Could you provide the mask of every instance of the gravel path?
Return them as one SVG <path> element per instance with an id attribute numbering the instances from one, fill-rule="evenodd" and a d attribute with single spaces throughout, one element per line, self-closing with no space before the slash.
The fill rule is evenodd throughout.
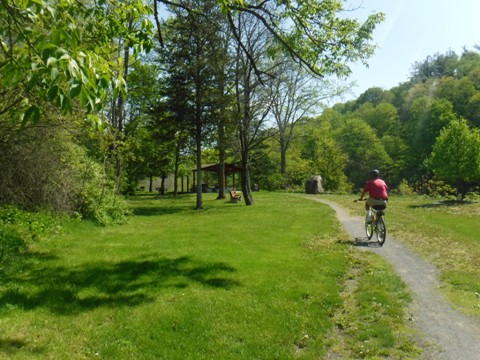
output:
<path id="1" fill-rule="evenodd" d="M 382 256 L 393 265 L 399 275 L 410 289 L 413 301 L 410 309 L 412 324 L 425 334 L 425 340 L 433 345 L 426 348 L 423 359 L 448 360 L 480 360 L 480 321 L 455 310 L 446 301 L 438 289 L 440 284 L 436 267 L 426 262 L 387 233 L 387 240 L 383 247 L 371 246 L 376 244 L 365 241 L 363 217 L 352 217 L 344 209 L 334 202 L 318 198 L 308 197 L 332 207 L 336 212 L 338 218 L 348 233 L 361 249 L 367 249 Z"/>

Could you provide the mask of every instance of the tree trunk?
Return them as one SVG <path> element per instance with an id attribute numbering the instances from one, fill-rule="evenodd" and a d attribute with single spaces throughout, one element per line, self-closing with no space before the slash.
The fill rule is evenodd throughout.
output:
<path id="1" fill-rule="evenodd" d="M 225 142 L 225 131 L 224 122 L 220 120 L 219 127 L 219 164 L 218 179 L 219 191 L 217 199 L 225 199 Z"/>
<path id="2" fill-rule="evenodd" d="M 249 159 L 248 150 L 244 151 L 242 151 L 242 158 L 241 187 L 242 193 L 246 205 L 253 205 L 254 201 L 251 189 L 250 178 L 248 163 Z"/>
<path id="3" fill-rule="evenodd" d="M 178 195 L 178 181 L 179 173 L 180 153 L 180 142 L 178 142 L 177 145 L 175 156 L 174 175 L 174 188 L 173 195 L 176 196 Z M 183 187 L 183 178 L 182 180 L 182 189 Z"/>
<path id="4" fill-rule="evenodd" d="M 117 136 L 118 138 L 117 140 L 122 142 L 125 141 L 125 137 L 123 133 L 124 128 L 125 116 L 125 101 L 124 97 L 121 92 L 118 97 L 117 104 L 117 128 L 118 132 Z M 115 169 L 116 179 L 116 192 L 121 193 L 123 186 L 123 161 L 121 153 L 117 152 L 115 155 L 116 161 Z M 129 56 L 130 52 L 128 46 L 124 45 L 124 51 L 123 74 L 124 80 L 127 81 L 127 77 L 129 69 Z M 133 25 L 130 19 L 129 25 L 129 29 L 131 29 Z"/>
<path id="5" fill-rule="evenodd" d="M 203 179 L 202 172 L 202 155 L 201 150 L 202 152 L 201 146 L 202 142 L 201 135 L 201 124 L 199 119 L 197 119 L 196 132 L 196 154 L 197 176 L 196 202 L 196 209 L 199 210 L 203 209 L 202 186 Z M 197 116 L 199 117 L 199 113 Z"/>
<path id="6" fill-rule="evenodd" d="M 161 178 L 160 195 L 165 195 L 165 186 L 166 174 L 164 173 L 162 173 Z"/>

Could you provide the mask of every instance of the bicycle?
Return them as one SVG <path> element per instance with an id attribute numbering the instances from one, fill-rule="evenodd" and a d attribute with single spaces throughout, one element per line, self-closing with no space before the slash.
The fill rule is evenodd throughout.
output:
<path id="1" fill-rule="evenodd" d="M 379 245 L 381 246 L 385 243 L 387 230 L 384 218 L 386 206 L 384 205 L 375 205 L 370 207 L 365 219 L 365 230 L 368 240 L 371 240 L 373 233 L 375 233 Z M 364 198 L 363 201 L 367 201 Z M 355 200 L 356 202 L 360 200 Z"/>

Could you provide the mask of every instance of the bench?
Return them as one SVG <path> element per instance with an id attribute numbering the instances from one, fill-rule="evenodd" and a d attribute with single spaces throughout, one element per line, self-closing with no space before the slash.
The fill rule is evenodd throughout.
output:
<path id="1" fill-rule="evenodd" d="M 236 203 L 241 200 L 241 195 L 239 194 L 234 190 L 230 190 L 230 201 L 234 203 Z"/>

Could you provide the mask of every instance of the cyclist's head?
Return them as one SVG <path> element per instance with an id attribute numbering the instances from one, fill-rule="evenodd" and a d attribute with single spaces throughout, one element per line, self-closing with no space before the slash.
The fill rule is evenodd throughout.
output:
<path id="1" fill-rule="evenodd" d="M 378 170 L 375 169 L 370 172 L 371 178 L 375 179 L 379 178 L 380 174 Z"/>

